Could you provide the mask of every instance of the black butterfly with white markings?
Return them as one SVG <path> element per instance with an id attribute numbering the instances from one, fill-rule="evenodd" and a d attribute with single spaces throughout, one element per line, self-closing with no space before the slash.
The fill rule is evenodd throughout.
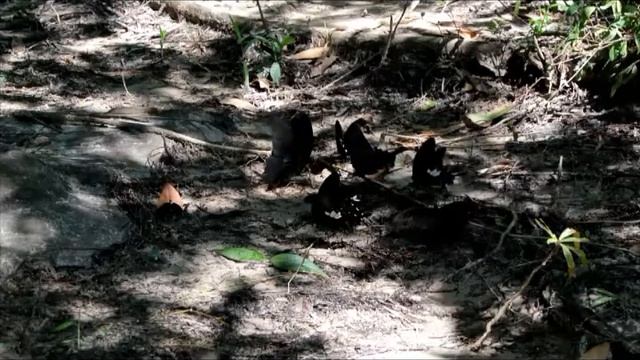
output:
<path id="1" fill-rule="evenodd" d="M 446 147 L 437 146 L 434 138 L 430 137 L 419 148 L 413 161 L 412 178 L 414 184 L 420 186 L 429 186 L 438 185 L 443 186 L 453 183 L 453 175 L 449 173 L 442 163 L 446 152 Z"/>
<path id="2" fill-rule="evenodd" d="M 311 212 L 313 219 L 318 223 L 335 227 L 354 226 L 361 223 L 364 214 L 359 205 L 359 199 L 346 188 L 340 181 L 340 176 L 337 172 L 333 171 L 324 181 L 320 187 L 317 194 L 311 194 L 304 200 L 312 205 Z"/>

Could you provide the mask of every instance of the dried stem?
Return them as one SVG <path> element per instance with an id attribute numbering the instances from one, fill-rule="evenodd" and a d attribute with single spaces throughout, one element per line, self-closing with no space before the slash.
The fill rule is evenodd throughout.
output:
<path id="1" fill-rule="evenodd" d="M 401 15 L 392 31 L 391 30 L 387 40 L 381 59 L 379 66 L 379 67 L 383 66 L 384 63 L 388 54 L 389 49 L 394 37 L 398 27 L 409 5 L 408 3 L 404 5 Z M 393 26 L 393 18 L 391 15 L 390 20 L 390 31 L 391 29 L 392 24 Z"/>
<path id="2" fill-rule="evenodd" d="M 560 247 L 556 246 L 553 250 L 550 251 L 541 264 L 534 268 L 525 281 L 521 286 L 518 291 L 511 296 L 499 309 L 495 316 L 488 322 L 486 326 L 485 331 L 481 337 L 476 340 L 472 346 L 472 350 L 478 350 L 491 332 L 492 328 L 504 315 L 506 311 L 516 298 L 521 295 L 528 286 L 533 278 L 537 273 L 540 270 L 544 267 L 557 252 Z"/>
<path id="3" fill-rule="evenodd" d="M 266 31 L 270 30 L 269 29 L 268 24 L 265 18 L 261 7 L 260 2 L 261 1 L 257 0 L 256 1 L 259 11 L 261 19 L 261 20 Z"/>
<path id="4" fill-rule="evenodd" d="M 290 292 L 290 286 L 292 282 L 299 272 L 304 262 L 308 257 L 310 249 L 312 248 L 315 243 L 314 241 L 312 244 L 308 246 L 302 259 L 296 270 L 292 275 L 287 284 L 287 294 L 291 293 Z"/>

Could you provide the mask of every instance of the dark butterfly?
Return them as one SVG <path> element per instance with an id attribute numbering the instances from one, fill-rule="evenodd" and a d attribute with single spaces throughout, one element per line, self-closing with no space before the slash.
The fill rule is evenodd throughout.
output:
<path id="1" fill-rule="evenodd" d="M 432 245 L 443 244 L 460 236 L 473 212 L 476 207 L 476 203 L 466 196 L 464 199 L 452 202 L 441 207 L 433 208 L 413 208 L 400 212 L 392 219 L 390 227 L 392 234 L 407 239 L 423 243 L 428 243 Z"/>
<path id="2" fill-rule="evenodd" d="M 302 171 L 310 159 L 313 146 L 313 132 L 311 122 L 307 113 L 297 111 L 291 115 L 273 118 L 271 122 L 272 134 L 272 150 L 271 154 L 267 160 L 263 177 L 270 188 L 283 185 L 288 181 L 290 177 L 296 175 Z"/>
<path id="3" fill-rule="evenodd" d="M 412 178 L 414 184 L 419 185 L 440 185 L 442 186 L 453 183 L 453 175 L 446 170 L 443 164 L 443 159 L 447 149 L 436 145 L 435 139 L 431 137 L 423 143 L 417 152 L 413 161 Z"/>
<path id="4" fill-rule="evenodd" d="M 340 180 L 340 175 L 336 172 L 332 172 L 330 176 L 326 178 L 320 187 L 317 194 L 308 195 L 305 201 L 311 203 L 312 207 L 311 211 L 313 219 L 320 224 L 334 226 L 338 227 L 343 226 L 353 226 L 360 223 L 364 215 L 359 207 L 357 198 L 350 193 Z"/>
<path id="5" fill-rule="evenodd" d="M 360 176 L 375 174 L 387 170 L 394 166 L 396 155 L 408 149 L 401 147 L 392 151 L 385 151 L 372 146 L 368 141 L 362 132 L 361 125 L 365 125 L 364 120 L 360 119 L 350 125 L 342 137 L 343 147 L 350 159 L 356 174 Z M 338 134 L 342 132 L 340 124 L 336 122 L 336 139 L 339 153 L 341 148 Z"/>
<path id="6" fill-rule="evenodd" d="M 335 138 L 337 150 L 339 156 L 341 160 L 346 160 L 347 156 L 344 144 L 343 136 L 344 138 L 342 126 L 339 121 L 336 121 L 334 127 L 335 134 Z"/>

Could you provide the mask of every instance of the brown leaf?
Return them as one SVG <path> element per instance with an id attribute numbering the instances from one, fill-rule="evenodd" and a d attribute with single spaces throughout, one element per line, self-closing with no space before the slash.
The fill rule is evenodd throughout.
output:
<path id="1" fill-rule="evenodd" d="M 605 360 L 609 357 L 610 351 L 610 342 L 605 342 L 600 344 L 593 347 L 580 356 L 580 360 Z"/>
<path id="2" fill-rule="evenodd" d="M 322 60 L 322 62 L 311 70 L 311 78 L 316 77 L 323 74 L 337 59 L 337 56 L 333 55 L 330 55 Z"/>
<path id="3" fill-rule="evenodd" d="M 326 45 L 321 47 L 316 47 L 304 50 L 293 55 L 292 56 L 293 59 L 298 60 L 311 60 L 320 58 L 326 55 L 329 49 Z"/>
<path id="4" fill-rule="evenodd" d="M 169 183 L 165 183 L 159 195 L 156 203 L 157 207 L 159 207 L 167 203 L 173 203 L 179 205 L 181 208 L 183 205 L 183 201 L 180 195 L 173 185 Z"/>
<path id="5" fill-rule="evenodd" d="M 463 27 L 462 27 L 458 29 L 458 33 L 460 37 L 467 39 L 471 39 L 477 37 L 479 33 L 478 31 L 469 28 Z"/>
<path id="6" fill-rule="evenodd" d="M 236 98 L 230 97 L 228 97 L 221 100 L 220 103 L 226 105 L 230 105 L 242 110 L 256 111 L 257 109 L 254 105 L 247 101 L 243 99 Z"/>

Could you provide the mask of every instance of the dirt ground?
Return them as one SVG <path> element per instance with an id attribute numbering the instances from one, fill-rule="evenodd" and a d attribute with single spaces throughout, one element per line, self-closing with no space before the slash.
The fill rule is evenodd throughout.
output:
<path id="1" fill-rule="evenodd" d="M 240 52 L 229 28 L 175 21 L 167 13 L 154 10 L 145 2 L 58 1 L 26 4 L 16 1 L 2 7 L 1 67 L 0 117 L 11 117 L 26 111 L 88 114 L 96 119 L 85 127 L 119 127 L 108 119 L 154 122 L 176 130 L 164 137 L 164 145 L 149 155 L 142 173 L 115 166 L 107 179 L 108 195 L 129 218 L 126 241 L 93 254 L 91 267 L 56 267 L 41 253 L 27 258 L 0 286 L 0 355 L 8 358 L 93 359 L 342 358 L 575 358 L 587 348 L 607 340 L 616 346 L 615 359 L 640 354 L 640 295 L 639 186 L 638 108 L 631 105 L 607 106 L 576 85 L 550 98 L 530 81 L 528 72 L 482 66 L 483 60 L 469 64 L 465 59 L 400 52 L 400 44 L 390 52 L 388 65 L 356 67 L 382 42 L 342 45 L 338 60 L 320 76 L 310 77 L 314 63 L 286 59 L 284 86 L 267 91 L 241 90 Z M 349 231 L 328 230 L 314 224 L 304 197 L 316 191 L 327 174 L 303 174 L 281 189 L 268 190 L 260 178 L 271 143 L 265 113 L 292 108 L 310 113 L 316 140 L 314 157 L 334 154 L 333 124 L 364 118 L 373 126 L 372 140 L 384 147 L 417 146 L 431 134 L 448 148 L 446 163 L 458 174 L 455 183 L 436 199 L 410 186 L 412 150 L 397 158 L 396 170 L 381 180 L 385 187 L 343 173 L 343 181 L 359 187 L 369 214 L 364 225 Z M 478 205 L 465 227 L 447 229 L 446 235 L 420 242 L 394 235 L 394 215 L 422 203 L 447 203 L 466 195 Z M 571 225 L 591 239 L 584 247 L 590 265 L 568 280 L 564 258 L 556 254 L 531 279 L 478 350 L 471 347 L 495 313 L 522 285 L 550 251 L 545 234 L 532 224 L 540 217 L 557 233 Z M 271 254 L 287 250 L 305 253 L 326 271 L 328 279 L 299 274 L 294 279 L 264 263 L 235 263 L 215 253 L 224 246 L 253 246 Z M 188 204 L 186 217 L 168 223 L 151 222 L 156 194 L 165 178 L 174 181 Z M 467 112 L 493 108 L 504 103 L 514 104 L 506 120 L 481 129 L 470 128 L 461 120 Z M 217 130 L 197 139 L 171 136 L 203 113 Z M 455 1 L 446 12 L 480 18 L 478 2 Z M 317 45 L 317 33 L 300 31 L 289 54 Z M 158 27 L 169 31 L 161 55 Z M 603 289 L 612 295 L 610 301 L 596 305 Z M 8 147 L 38 146 L 37 140 L 21 144 L 8 142 Z M 434 108 L 424 109 L 425 98 L 436 101 Z M 123 134 L 133 130 L 122 125 Z"/>

